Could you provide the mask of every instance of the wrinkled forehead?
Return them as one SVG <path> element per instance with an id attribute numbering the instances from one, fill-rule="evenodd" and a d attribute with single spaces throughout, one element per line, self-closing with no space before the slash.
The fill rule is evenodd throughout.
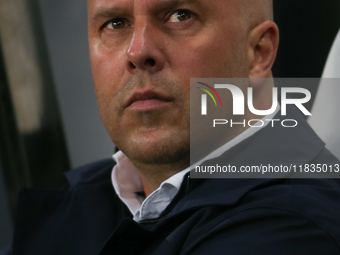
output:
<path id="1" fill-rule="evenodd" d="M 89 17 L 97 16 L 99 12 L 102 16 L 112 14 L 112 12 L 121 13 L 129 12 L 131 13 L 142 9 L 150 11 L 155 11 L 165 9 L 170 9 L 183 8 L 187 6 L 199 6 L 206 9 L 207 11 L 212 10 L 213 12 L 212 4 L 215 8 L 215 11 L 225 11 L 227 16 L 231 11 L 238 17 L 245 20 L 248 24 L 250 26 L 265 20 L 272 20 L 273 17 L 272 12 L 272 0 L 200 0 L 88 0 L 88 9 Z"/>
<path id="2" fill-rule="evenodd" d="M 247 2 L 260 1 L 258 0 L 213 0 L 213 2 L 210 0 L 88 0 L 88 9 L 92 12 L 102 8 L 113 8 L 119 6 L 132 9 L 148 8 L 152 9 L 156 8 L 158 9 L 169 8 L 177 6 L 189 4 L 194 5 L 203 5 L 212 4 L 212 2 L 215 6 L 219 6 L 222 8 L 227 8 L 225 9 L 231 8 L 235 6 L 240 6 L 238 7 L 247 6 L 241 3 L 245 1 Z"/>

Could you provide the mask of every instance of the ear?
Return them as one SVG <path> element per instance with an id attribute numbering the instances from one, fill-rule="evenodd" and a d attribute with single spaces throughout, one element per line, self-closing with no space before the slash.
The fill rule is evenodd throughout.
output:
<path id="1" fill-rule="evenodd" d="M 276 57 L 279 41 L 279 31 L 277 25 L 272 21 L 265 21 L 253 29 L 249 34 L 248 39 L 248 43 L 249 47 L 248 49 L 249 71 L 249 78 L 266 78 L 270 77 L 272 67 Z"/>

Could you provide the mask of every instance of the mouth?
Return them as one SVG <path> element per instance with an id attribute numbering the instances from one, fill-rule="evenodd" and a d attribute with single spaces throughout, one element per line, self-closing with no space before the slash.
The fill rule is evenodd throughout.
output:
<path id="1" fill-rule="evenodd" d="M 167 106 L 171 104 L 173 100 L 173 99 L 169 97 L 156 92 L 151 90 L 147 90 L 149 91 L 139 92 L 135 92 L 127 102 L 125 106 L 126 109 L 133 110 L 145 111 L 148 110 L 153 110 Z"/>

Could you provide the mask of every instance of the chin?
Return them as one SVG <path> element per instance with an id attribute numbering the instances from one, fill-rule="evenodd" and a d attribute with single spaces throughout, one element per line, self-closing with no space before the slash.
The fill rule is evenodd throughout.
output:
<path id="1" fill-rule="evenodd" d="M 126 143 L 121 147 L 118 146 L 131 160 L 145 164 L 170 164 L 178 162 L 185 160 L 188 160 L 189 165 L 190 145 L 190 137 L 189 133 L 184 134 L 181 132 L 174 132 L 171 134 L 165 135 L 164 133 L 160 135 L 154 135 L 139 136 L 134 139 L 130 139 L 129 143 Z"/>

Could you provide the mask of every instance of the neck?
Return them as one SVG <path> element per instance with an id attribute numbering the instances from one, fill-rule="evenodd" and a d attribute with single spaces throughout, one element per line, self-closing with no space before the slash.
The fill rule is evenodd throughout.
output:
<path id="1" fill-rule="evenodd" d="M 141 177 L 144 191 L 146 196 L 148 196 L 161 185 L 162 181 L 163 182 L 172 176 L 190 166 L 190 152 L 188 155 L 177 162 L 173 162 L 168 164 L 146 164 L 142 162 L 139 162 L 131 160 L 132 162 L 139 171 L 141 173 Z"/>
<path id="2" fill-rule="evenodd" d="M 186 156 L 175 162 L 164 164 L 150 164 L 131 160 L 138 170 L 140 171 L 145 194 L 148 196 L 159 187 L 162 182 L 179 172 L 190 166 L 190 152 L 188 152 Z M 256 109 L 261 110 L 266 110 L 270 108 L 272 103 L 272 92 L 273 84 L 272 79 L 265 79 L 265 82 L 259 85 L 254 86 L 253 102 Z M 248 127 L 243 127 L 237 129 L 229 130 L 229 132 L 224 132 L 224 139 L 221 139 L 222 136 L 216 136 L 216 139 L 208 139 L 211 141 L 204 141 L 195 145 L 198 146 L 204 147 L 208 150 L 202 150 L 203 155 L 197 155 L 197 161 L 234 138 L 246 130 Z M 255 115 L 247 111 L 244 117 L 247 120 L 265 117 Z"/>

